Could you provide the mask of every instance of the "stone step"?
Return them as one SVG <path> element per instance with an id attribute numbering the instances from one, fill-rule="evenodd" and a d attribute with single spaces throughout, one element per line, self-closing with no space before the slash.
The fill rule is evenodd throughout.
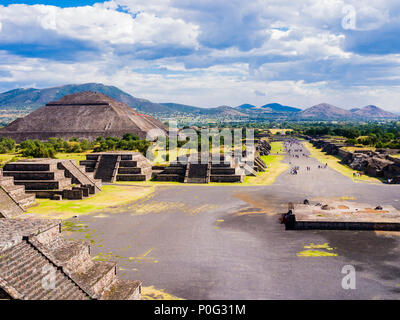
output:
<path id="1" fill-rule="evenodd" d="M 89 290 L 92 296 L 101 296 L 105 289 L 113 283 L 116 279 L 116 263 L 107 261 L 94 261 L 93 265 L 88 269 L 84 272 L 76 273 L 73 274 L 73 278 L 81 285 Z"/>
<path id="2" fill-rule="evenodd" d="M 7 269 L 9 270 L 14 262 L 14 260 L 16 260 L 24 255 L 24 254 L 28 249 L 29 251 L 29 247 L 27 246 L 22 242 L 18 244 L 12 247 L 12 248 L 1 253 L 0 258 L 0 269 L 2 270 Z"/>
<path id="3" fill-rule="evenodd" d="M 184 176 L 183 175 L 175 174 L 160 174 L 155 178 L 157 182 L 158 181 L 170 181 L 179 182 L 183 182 L 184 178 Z"/>
<path id="4" fill-rule="evenodd" d="M 236 173 L 236 169 L 234 168 L 219 167 L 215 168 L 211 168 L 211 174 L 214 175 L 232 175 Z"/>
<path id="5" fill-rule="evenodd" d="M 103 300 L 141 300 L 141 294 L 140 290 L 141 282 L 136 280 L 119 280 L 119 279 L 114 282 L 107 288 L 103 294 L 100 299 Z"/>
<path id="6" fill-rule="evenodd" d="M 14 178 L 10 176 L 2 176 L 0 179 L 0 186 L 4 187 L 5 188 L 12 188 L 14 185 Z"/>
<path id="7" fill-rule="evenodd" d="M 5 187 L 4 188 L 8 193 L 10 196 L 14 197 L 19 196 L 25 194 L 25 190 L 24 186 L 18 185 L 14 185 Z"/>
<path id="8" fill-rule="evenodd" d="M 142 168 L 134 167 L 120 167 L 118 170 L 118 174 L 138 174 L 142 173 Z"/>
<path id="9" fill-rule="evenodd" d="M 71 185 L 72 184 L 71 179 L 67 178 L 62 178 L 64 179 L 54 180 L 48 180 L 44 181 L 38 180 L 16 180 L 15 183 L 17 185 L 24 185 L 26 190 L 61 190 Z"/>
<path id="10" fill-rule="evenodd" d="M 226 183 L 233 182 L 243 182 L 244 177 L 241 175 L 211 175 L 210 178 L 210 182 L 228 182 Z"/>
<path id="11" fill-rule="evenodd" d="M 116 178 L 117 181 L 145 181 L 151 178 L 151 176 L 150 175 L 136 174 L 118 174 Z"/>
<path id="12" fill-rule="evenodd" d="M 95 174 L 95 179 L 100 179 L 104 182 L 112 182 L 113 178 L 113 174 L 118 161 L 118 156 L 114 155 L 102 155 L 100 159 L 99 165 Z"/>
<path id="13" fill-rule="evenodd" d="M 147 167 L 151 166 L 151 163 L 144 158 L 144 159 L 139 160 L 135 161 L 127 161 L 121 160 L 120 163 L 120 167 Z"/>
<path id="14" fill-rule="evenodd" d="M 4 172 L 4 176 L 9 176 L 14 177 L 14 181 L 21 180 L 57 180 L 65 178 L 64 171 L 58 170 L 54 170 L 56 171 L 6 171 Z"/>
<path id="15" fill-rule="evenodd" d="M 56 162 L 52 163 L 45 163 L 25 162 L 13 162 L 5 165 L 3 169 L 3 173 L 7 171 L 52 171 L 57 170 L 57 166 Z"/>
<path id="16" fill-rule="evenodd" d="M 222 167 L 229 168 L 231 167 L 231 164 L 229 163 L 212 163 L 212 168 L 218 168 Z"/>
<path id="17" fill-rule="evenodd" d="M 23 195 L 16 196 L 15 199 L 25 210 L 34 204 L 36 199 L 35 194 L 28 194 L 24 193 Z"/>
<path id="18" fill-rule="evenodd" d="M 168 167 L 164 169 L 163 173 L 166 174 L 182 174 L 184 175 L 186 171 L 186 167 Z"/>

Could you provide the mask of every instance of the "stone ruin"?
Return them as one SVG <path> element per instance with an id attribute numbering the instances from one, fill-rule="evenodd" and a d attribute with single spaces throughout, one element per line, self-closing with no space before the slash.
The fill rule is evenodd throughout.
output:
<path id="1" fill-rule="evenodd" d="M 270 144 L 265 140 L 261 139 L 257 141 L 256 142 L 256 150 L 259 154 L 259 155 L 263 156 L 268 155 L 270 154 L 271 148 Z"/>
<path id="2" fill-rule="evenodd" d="M 30 206 L 34 205 L 35 201 L 35 194 L 26 194 L 24 185 L 15 185 L 13 177 L 4 176 L 2 170 L 0 170 L 0 218 L 12 218 L 21 216 L 26 210 Z"/>
<path id="3" fill-rule="evenodd" d="M 357 150 L 354 152 L 347 151 L 342 148 L 347 145 L 319 139 L 315 139 L 309 138 L 310 142 L 317 148 L 321 149 L 328 154 L 339 156 L 342 160 L 342 162 L 353 169 L 367 174 L 374 177 L 383 177 L 394 184 L 400 184 L 400 159 L 395 158 L 388 154 L 384 148 L 376 151 L 364 150 Z"/>
<path id="4" fill-rule="evenodd" d="M 91 153 L 86 156 L 86 160 L 80 161 L 80 164 L 85 167 L 85 171 L 89 174 L 94 174 L 94 177 L 104 182 L 112 183 L 116 181 L 145 181 L 150 179 L 152 175 L 152 167 L 150 162 L 139 152 L 113 152 Z"/>
<path id="5" fill-rule="evenodd" d="M 141 299 L 141 282 L 134 280 L 121 280 L 116 277 L 117 270 L 115 262 L 93 261 L 90 255 L 90 247 L 82 242 L 64 240 L 61 233 L 61 221 L 57 220 L 31 219 L 0 219 L 0 299 L 37 300 L 137 300 Z"/>
<path id="6" fill-rule="evenodd" d="M 245 174 L 241 169 L 239 165 L 234 163 L 233 159 L 227 159 L 222 155 L 213 158 L 218 158 L 218 161 L 212 161 L 212 155 L 209 155 L 207 163 L 201 163 L 200 159 L 200 155 L 196 154 L 188 157 L 186 156 L 179 157 L 176 161 L 170 163 L 170 165 L 166 167 L 157 166 L 153 167 L 154 177 L 155 181 L 172 181 L 188 183 L 199 183 L 222 182 L 243 182 Z"/>
<path id="7" fill-rule="evenodd" d="M 33 159 L 31 160 L 22 160 L 6 164 L 3 169 L 3 175 L 7 177 L 12 177 L 16 185 L 24 187 L 27 193 L 34 194 L 38 198 L 80 200 L 92 196 L 101 190 L 101 180 L 96 179 L 92 173 L 85 172 L 85 168 L 78 165 L 75 160 L 41 159 Z"/>
<path id="8" fill-rule="evenodd" d="M 175 161 L 171 162 L 168 166 L 153 166 L 153 179 L 157 181 L 169 181 L 189 183 L 208 183 L 212 182 L 239 183 L 243 182 L 245 176 L 256 176 L 258 172 L 263 172 L 268 168 L 259 155 L 264 155 L 269 154 L 271 148 L 268 142 L 264 140 L 257 140 L 255 146 L 250 147 L 252 154 L 248 154 L 246 150 L 239 152 L 239 157 L 232 150 L 232 156 L 226 158 L 224 155 L 208 154 L 205 155 L 206 163 L 201 163 L 200 158 L 200 154 L 194 154 L 180 157 Z"/>

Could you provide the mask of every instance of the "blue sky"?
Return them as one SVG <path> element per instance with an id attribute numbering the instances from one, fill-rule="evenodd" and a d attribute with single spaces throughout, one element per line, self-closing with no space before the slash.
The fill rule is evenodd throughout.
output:
<path id="1" fill-rule="evenodd" d="M 98 82 L 119 87 L 135 96 L 158 102 L 176 102 L 204 107 L 248 103 L 259 105 L 274 102 L 305 108 L 324 101 L 345 108 L 361 107 L 368 104 L 375 104 L 388 110 L 400 112 L 400 59 L 400 3 L 396 0 L 305 0 L 301 1 L 283 0 L 113 0 L 107 1 L 0 1 L 0 92 L 20 87 L 36 87 L 41 88 L 72 83 Z"/>
<path id="2" fill-rule="evenodd" d="M 93 0 L 95 1 L 92 1 L 71 0 L 67 1 L 63 0 L 57 0 L 51 1 L 53 0 L 43 1 L 38 0 L 26 1 L 15 1 L 3 0 L 0 2 L 2 5 L 17 4 L 21 4 L 34 5 L 39 4 L 48 5 L 52 5 L 60 7 L 75 7 L 79 6 L 92 5 L 100 1 Z"/>

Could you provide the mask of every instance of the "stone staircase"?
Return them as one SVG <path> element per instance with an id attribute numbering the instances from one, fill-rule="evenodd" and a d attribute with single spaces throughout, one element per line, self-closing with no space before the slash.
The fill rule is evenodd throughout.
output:
<path id="1" fill-rule="evenodd" d="M 8 218 L 12 218 L 17 217 L 24 213 L 24 211 L 35 203 L 35 194 L 26 194 L 24 185 L 14 185 L 14 177 L 4 176 L 2 171 L 0 171 L 0 217 Z"/>
<path id="2" fill-rule="evenodd" d="M 103 154 L 105 155 L 100 155 L 99 162 L 95 176 L 96 179 L 99 179 L 105 182 L 114 182 L 115 180 L 115 176 L 114 172 L 116 167 L 119 162 L 120 157 L 116 155 L 111 155 Z"/>
<path id="3" fill-rule="evenodd" d="M 91 298 L 61 270 L 26 240 L 24 238 L 19 244 L 6 251 L 1 253 L 0 264 L 0 277 L 18 292 L 23 300 L 85 300 Z M 54 276 L 54 286 L 47 282 Z M 48 283 L 48 287 L 44 286 L 43 283 Z"/>
<path id="4" fill-rule="evenodd" d="M 187 168 L 187 174 L 185 178 L 185 183 L 209 183 L 210 179 L 210 170 L 211 164 L 209 163 L 206 164 L 192 163 L 189 162 Z"/>
<path id="5" fill-rule="evenodd" d="M 91 172 L 95 173 L 95 177 L 102 180 L 104 182 L 125 181 L 145 181 L 150 179 L 152 175 L 152 169 L 151 164 L 141 153 L 135 152 L 110 152 L 106 153 L 95 153 L 86 155 L 86 160 L 80 162 L 81 165 L 85 166 L 86 172 Z"/>
<path id="6" fill-rule="evenodd" d="M 101 190 L 102 184 L 102 180 L 94 178 L 94 174 L 90 172 L 86 172 L 84 166 L 78 166 L 75 160 L 64 160 L 58 163 L 58 168 L 65 171 L 65 175 L 67 178 L 71 178 L 73 184 L 78 184 L 84 186 L 90 187 L 90 194 L 95 194 Z"/>
<path id="7" fill-rule="evenodd" d="M 7 296 L 12 299 L 33 300 L 85 300 L 90 299 L 113 300 L 140 299 L 141 291 L 141 282 L 136 280 L 119 280 L 116 275 L 116 262 L 93 261 L 90 256 L 90 247 L 84 243 L 64 240 L 60 233 L 61 226 L 60 221 L 27 219 L 21 220 L 3 219 L 0 223 L 0 295 Z"/>

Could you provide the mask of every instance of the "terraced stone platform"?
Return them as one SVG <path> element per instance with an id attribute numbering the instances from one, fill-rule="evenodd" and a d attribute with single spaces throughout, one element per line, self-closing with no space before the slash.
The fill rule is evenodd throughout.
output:
<path id="1" fill-rule="evenodd" d="M 86 155 L 86 160 L 81 161 L 80 164 L 85 167 L 85 172 L 94 173 L 96 179 L 111 183 L 117 181 L 145 181 L 150 179 L 152 175 L 152 169 L 151 164 L 140 152 L 105 152 L 101 153 L 94 153 Z"/>
<path id="2" fill-rule="evenodd" d="M 287 229 L 304 230 L 369 230 L 392 231 L 400 231 L 400 211 L 396 210 L 393 206 L 386 205 L 382 207 L 380 206 L 363 203 L 339 201 L 324 204 L 320 203 L 314 204 L 298 204 L 293 211 L 294 215 L 291 222 L 286 223 Z"/>
<path id="3" fill-rule="evenodd" d="M 238 164 L 235 164 L 234 159 L 226 159 L 221 155 L 213 158 L 210 154 L 207 163 L 201 163 L 197 154 L 190 157 L 181 157 L 167 167 L 162 168 L 158 167 L 154 167 L 159 173 L 154 176 L 154 180 L 159 181 L 171 181 L 189 183 L 199 183 L 222 182 L 243 182 L 245 174 Z"/>
<path id="4" fill-rule="evenodd" d="M 4 299 L 37 300 L 86 300 L 90 299 L 111 300 L 135 300 L 141 298 L 141 281 L 126 280 L 119 280 L 116 275 L 116 262 L 103 262 L 93 261 L 90 256 L 90 247 L 84 243 L 64 240 L 61 234 L 61 221 L 55 220 L 31 219 L 18 220 L 10 219 L 1 219 L 0 224 L 0 297 Z"/>
<path id="5" fill-rule="evenodd" d="M 93 174 L 85 172 L 84 167 L 78 166 L 75 160 L 41 159 L 34 159 L 30 160 L 23 160 L 6 164 L 3 170 L 3 176 L 13 178 L 15 185 L 23 186 L 28 193 L 36 195 L 37 198 L 53 198 L 57 196 L 67 199 L 71 199 L 75 200 L 85 198 L 95 194 L 101 190 L 101 181 L 94 178 Z"/>

